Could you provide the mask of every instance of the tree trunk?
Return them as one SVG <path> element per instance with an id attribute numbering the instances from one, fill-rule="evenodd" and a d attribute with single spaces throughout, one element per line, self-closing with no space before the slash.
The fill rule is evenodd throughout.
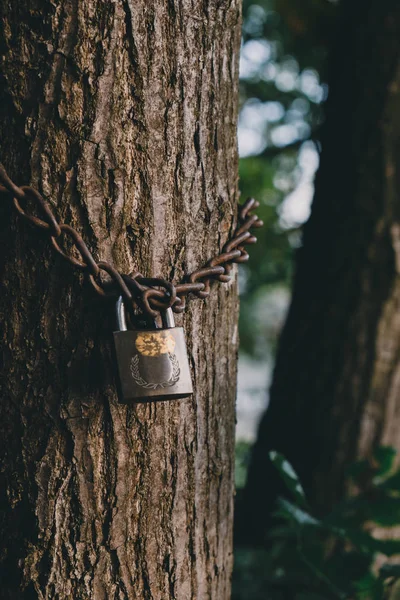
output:
<path id="1" fill-rule="evenodd" d="M 270 407 L 262 421 L 252 460 L 244 502 L 244 515 L 251 514 L 251 524 L 247 518 L 245 539 L 259 539 L 276 494 L 281 491 L 275 471 L 268 462 L 268 450 L 276 449 L 284 453 L 298 471 L 314 505 L 320 512 L 328 509 L 344 494 L 346 469 L 358 456 L 366 456 L 379 444 L 391 445 L 400 450 L 400 406 L 399 402 L 400 382 L 400 213 L 400 7 L 398 2 L 359 2 L 343 2 L 336 48 L 332 56 L 326 119 L 322 135 L 322 151 L 311 218 L 305 227 L 303 245 L 298 254 L 292 303 L 281 340 L 271 392 Z"/>
<path id="2" fill-rule="evenodd" d="M 96 299 L 90 287 L 52 251 L 45 237 L 14 216 L 8 204 L 1 207 L 1 274 L 0 321 L 2 325 L 1 432 L 1 596 L 4 600 L 35 599 L 61 600 L 228 599 L 230 595 L 237 332 L 237 283 L 214 286 L 208 301 L 193 300 L 176 324 L 185 327 L 195 392 L 193 398 L 131 407 L 117 403 L 111 354 L 114 306 Z M 59 219 L 77 228 L 97 258 L 111 261 L 121 272 L 139 271 L 177 281 L 216 254 L 234 229 L 237 194 L 237 159 L 236 136 L 240 1 L 149 0 L 28 2 L 1 3 L 1 102 L 0 127 L 1 158 L 13 179 L 20 185 L 31 183 L 49 199 Z"/>

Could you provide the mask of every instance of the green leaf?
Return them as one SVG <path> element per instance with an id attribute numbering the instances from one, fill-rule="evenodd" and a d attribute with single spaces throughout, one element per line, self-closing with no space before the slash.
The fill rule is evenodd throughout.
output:
<path id="1" fill-rule="evenodd" d="M 378 483 L 378 485 L 379 489 L 386 490 L 390 490 L 396 492 L 400 492 L 400 471 L 396 471 L 392 476 L 387 478 L 383 481 Z"/>
<path id="2" fill-rule="evenodd" d="M 390 472 L 394 465 L 394 461 L 396 456 L 396 450 L 389 446 L 381 446 L 376 448 L 374 452 L 374 457 L 379 464 L 379 468 L 378 475 L 383 476 Z"/>
<path id="3" fill-rule="evenodd" d="M 393 467 L 396 455 L 396 451 L 394 448 L 387 446 L 381 446 L 375 449 L 373 457 L 374 458 L 374 462 L 365 459 L 358 461 L 349 467 L 347 471 L 348 476 L 352 478 L 355 482 L 365 481 L 366 476 L 373 477 L 373 481 L 375 485 L 380 484 L 382 480 L 389 474 Z M 393 480 L 393 485 L 397 485 L 397 489 L 400 489 L 400 479 Z"/>
<path id="4" fill-rule="evenodd" d="M 357 600 L 382 600 L 384 592 L 384 589 L 382 581 L 374 577 L 373 574 L 367 574 L 365 577 L 354 583 L 354 588 L 356 591 L 356 596 Z"/>
<path id="5" fill-rule="evenodd" d="M 308 508 L 308 505 L 303 488 L 296 473 L 291 464 L 287 461 L 283 455 L 275 451 L 271 451 L 269 454 L 270 460 L 277 469 L 290 492 L 291 492 L 298 504 L 304 508 Z"/>
<path id="6" fill-rule="evenodd" d="M 372 554 L 381 553 L 387 556 L 400 555 L 400 540 L 380 540 L 373 537 L 364 531 L 348 529 L 344 531 L 344 537 L 348 539 L 354 546 L 358 547 L 361 551 Z"/>
<path id="7" fill-rule="evenodd" d="M 282 498 L 278 499 L 279 515 L 293 522 L 302 527 L 313 527 L 330 533 L 342 539 L 349 541 L 363 553 L 373 555 L 379 553 L 389 556 L 400 555 L 400 540 L 380 540 L 373 537 L 361 529 L 346 528 L 345 526 L 339 527 L 332 524 L 326 521 L 317 519 L 301 508 Z"/>
<path id="8" fill-rule="evenodd" d="M 400 522 L 400 499 L 392 494 L 392 490 L 385 490 L 380 486 L 356 497 L 351 498 L 344 502 L 329 515 L 324 520 L 332 525 L 351 528 L 362 527 L 365 522 L 372 521 L 377 524 L 387 527 L 398 525 Z"/>
<path id="9" fill-rule="evenodd" d="M 399 498 L 381 495 L 369 503 L 366 513 L 367 520 L 371 520 L 380 525 L 387 526 L 394 526 L 400 524 L 400 502 Z"/>
<path id="10" fill-rule="evenodd" d="M 278 503 L 278 510 L 277 514 L 284 517 L 301 526 L 310 526 L 320 528 L 326 528 L 321 521 L 318 520 L 301 508 L 283 498 L 278 498 L 277 505 Z"/>
<path id="11" fill-rule="evenodd" d="M 379 572 L 380 577 L 383 578 L 393 577 L 400 578 L 400 565 L 392 564 L 384 564 L 381 568 Z"/>

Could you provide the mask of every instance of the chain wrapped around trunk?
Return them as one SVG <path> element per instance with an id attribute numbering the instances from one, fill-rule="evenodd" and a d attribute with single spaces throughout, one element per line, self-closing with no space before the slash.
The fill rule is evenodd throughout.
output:
<path id="1" fill-rule="evenodd" d="M 37 190 L 29 186 L 18 187 L 11 179 L 0 162 L 0 193 L 9 197 L 17 214 L 47 234 L 54 249 L 62 258 L 86 274 L 94 290 L 102 297 L 116 297 L 121 295 L 127 304 L 138 308 L 152 317 L 157 316 L 158 312 L 171 307 L 176 314 L 184 311 L 186 302 L 186 297 L 190 294 L 202 299 L 209 297 L 211 281 L 227 282 L 231 279 L 229 275 L 233 263 L 244 263 L 250 258 L 244 246 L 256 243 L 257 239 L 250 231 L 251 228 L 260 228 L 264 223 L 252 211 L 258 207 L 259 203 L 251 197 L 238 208 L 238 223 L 235 232 L 222 249 L 221 253 L 209 260 L 205 266 L 186 276 L 182 283 L 175 285 L 161 278 L 148 278 L 137 272 L 127 275 L 118 272 L 110 263 L 103 261 L 97 262 L 81 236 L 71 226 L 57 221 L 48 203 Z M 68 236 L 79 254 L 80 259 L 66 253 L 59 244 L 63 235 Z M 42 218 L 27 213 L 20 203 L 32 199 L 39 209 Z M 101 280 L 101 271 L 107 272 L 109 279 Z"/>

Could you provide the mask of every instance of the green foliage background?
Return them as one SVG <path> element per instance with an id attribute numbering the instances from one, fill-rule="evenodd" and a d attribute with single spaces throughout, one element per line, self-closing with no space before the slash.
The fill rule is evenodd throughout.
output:
<path id="1" fill-rule="evenodd" d="M 266 226 L 257 232 L 259 243 L 251 249 L 251 259 L 241 276 L 241 301 L 242 305 L 240 328 L 242 350 L 254 355 L 264 350 L 259 336 L 268 336 L 268 314 L 260 318 L 256 313 L 261 299 L 274 285 L 290 286 L 293 251 L 302 241 L 297 224 L 285 225 L 279 215 L 284 198 L 295 188 L 302 176 L 299 153 L 306 142 L 318 147 L 318 131 L 323 119 L 323 103 L 327 90 L 324 81 L 326 60 L 337 6 L 329 0 L 304 0 L 300 3 L 294 0 L 243 0 L 243 34 L 240 97 L 241 111 L 239 133 L 244 131 L 254 115 L 263 142 L 253 149 L 251 156 L 242 157 L 240 161 L 240 186 L 243 197 L 254 196 L 261 204 L 258 213 Z"/>
<path id="2" fill-rule="evenodd" d="M 348 474 L 354 494 L 322 519 L 313 515 L 297 475 L 282 455 L 272 451 L 270 457 L 285 483 L 287 490 L 287 497 L 279 499 L 275 519 L 275 526 L 266 534 L 267 548 L 241 548 L 237 550 L 232 600 L 384 600 L 397 600 L 400 596 L 400 540 L 387 535 L 391 528 L 400 524 L 400 472 L 396 468 L 395 453 L 391 447 L 379 447 L 371 458 L 353 465 Z M 243 457 L 244 449 L 239 453 Z"/>
<path id="3" fill-rule="evenodd" d="M 268 313 L 268 298 L 276 287 L 290 288 L 294 252 L 301 244 L 301 222 L 288 222 L 282 217 L 285 198 L 301 183 L 304 165 L 300 159 L 304 147 L 320 150 L 318 139 L 324 116 L 324 101 L 328 92 L 325 82 L 337 11 L 337 2 L 330 0 L 243 0 L 243 32 L 239 135 L 253 131 L 256 142 L 247 147 L 247 155 L 240 159 L 240 186 L 243 197 L 252 196 L 262 203 L 257 212 L 266 226 L 257 232 L 259 243 L 250 249 L 251 260 L 240 272 L 241 304 L 241 350 L 256 357 L 265 353 L 266 341 L 273 350 L 279 331 L 272 326 L 276 315 Z M 349 472 L 349 481 L 355 495 L 337 507 L 323 519 L 313 515 L 294 471 L 283 457 L 275 453 L 272 458 L 287 486 L 288 494 L 278 504 L 274 530 L 265 533 L 265 548 L 236 548 L 232 600 L 319 600 L 340 599 L 375 600 L 400 598 L 400 543 L 390 528 L 400 525 L 400 472 L 396 471 L 394 451 L 390 448 L 379 448 L 371 459 L 354 465 Z M 241 441 L 237 444 L 236 479 L 238 489 L 244 486 L 251 448 L 248 443 Z M 376 537 L 376 531 L 385 533 Z"/>

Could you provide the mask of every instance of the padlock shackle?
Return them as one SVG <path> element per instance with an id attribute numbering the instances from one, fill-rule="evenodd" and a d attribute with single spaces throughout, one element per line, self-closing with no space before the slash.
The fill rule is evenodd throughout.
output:
<path id="1" fill-rule="evenodd" d="M 127 331 L 127 325 L 125 307 L 124 303 L 123 298 L 124 297 L 120 296 L 117 301 L 116 304 L 116 315 L 117 327 L 119 331 Z"/>
<path id="2" fill-rule="evenodd" d="M 169 307 L 168 309 L 162 312 L 161 313 L 162 324 L 164 328 L 174 328 L 175 326 L 175 322 L 172 309 Z"/>
<path id="3" fill-rule="evenodd" d="M 116 317 L 117 327 L 119 331 L 127 331 L 127 324 L 125 306 L 124 301 L 122 296 L 119 297 L 116 303 Z M 174 316 L 171 307 L 166 310 L 161 312 L 162 324 L 163 328 L 174 328 L 175 326 Z"/>

